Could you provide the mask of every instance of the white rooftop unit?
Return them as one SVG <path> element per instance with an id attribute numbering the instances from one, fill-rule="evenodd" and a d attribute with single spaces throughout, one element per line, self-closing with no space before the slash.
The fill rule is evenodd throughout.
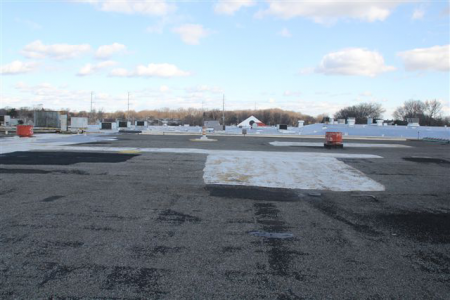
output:
<path id="1" fill-rule="evenodd" d="M 139 120 L 140 121 L 135 121 L 135 126 L 143 127 L 147 127 L 148 126 L 148 122 L 147 121 L 143 121 Z"/>
<path id="2" fill-rule="evenodd" d="M 119 120 L 117 122 L 117 127 L 120 128 L 129 128 L 131 126 L 131 122 L 127 121 L 123 121 Z"/>
<path id="3" fill-rule="evenodd" d="M 104 130 L 110 130 L 117 129 L 117 123 L 115 122 L 101 122 L 101 129 Z"/>
<path id="4" fill-rule="evenodd" d="M 86 117 L 71 117 L 71 128 L 80 129 L 87 129 L 88 127 L 88 118 Z"/>
<path id="5" fill-rule="evenodd" d="M 419 118 L 407 118 L 407 122 L 408 122 L 407 126 L 420 126 L 419 122 Z"/>

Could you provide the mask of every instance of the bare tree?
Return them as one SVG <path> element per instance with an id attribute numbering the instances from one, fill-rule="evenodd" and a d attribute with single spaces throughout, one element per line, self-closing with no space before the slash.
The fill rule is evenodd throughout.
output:
<path id="1" fill-rule="evenodd" d="M 368 118 L 374 118 L 374 119 L 383 117 L 381 116 L 385 111 L 381 104 L 377 103 L 362 103 L 357 105 L 346 107 L 337 112 L 334 116 L 337 119 L 345 119 L 351 117 L 355 118 L 356 124 L 366 123 Z"/>
<path id="2" fill-rule="evenodd" d="M 427 100 L 425 103 L 425 108 L 424 112 L 426 116 L 432 119 L 435 119 L 441 117 L 442 110 L 443 108 L 442 103 L 436 100 L 436 99 L 434 100 Z"/>
<path id="3" fill-rule="evenodd" d="M 225 112 L 225 125 L 235 125 L 253 115 L 267 125 L 283 124 L 287 124 L 291 126 L 296 126 L 299 120 L 304 120 L 306 125 L 319 121 L 314 117 L 297 112 L 273 108 L 262 110 L 238 110 Z M 204 116 L 209 119 L 221 119 L 222 111 L 218 109 L 212 109 L 203 111 L 202 109 L 192 108 L 185 109 L 181 108 L 177 109 L 162 108 L 157 110 L 143 110 L 138 112 L 131 110 L 128 114 L 131 118 L 143 120 L 176 119 L 179 124 L 202 125 L 202 121 Z M 74 117 L 90 117 L 89 123 L 92 124 L 94 120 L 110 119 L 124 119 L 128 115 L 126 111 L 105 112 L 102 108 L 97 111 L 93 110 L 92 112 L 82 111 L 71 111 L 70 115 Z M 24 107 L 17 110 L 19 116 L 23 116 L 23 119 L 29 119 L 33 117 L 33 109 Z"/>
<path id="4" fill-rule="evenodd" d="M 405 121 L 409 118 L 419 118 L 419 124 L 427 126 L 442 126 L 446 124 L 445 118 L 442 118 L 442 114 L 443 104 L 436 100 L 428 100 L 424 102 L 417 100 L 411 100 L 404 102 L 404 104 L 396 109 L 393 114 L 393 117 L 397 120 Z"/>
<path id="5" fill-rule="evenodd" d="M 395 119 L 404 121 L 408 118 L 416 118 L 423 119 L 425 109 L 426 109 L 425 103 L 419 100 L 409 100 L 404 102 L 403 106 L 399 107 L 394 111 L 393 115 Z"/>

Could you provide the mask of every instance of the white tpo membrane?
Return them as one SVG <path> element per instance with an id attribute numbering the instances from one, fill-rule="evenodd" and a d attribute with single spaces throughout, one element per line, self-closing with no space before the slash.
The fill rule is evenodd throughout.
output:
<path id="1" fill-rule="evenodd" d="M 366 176 L 366 175 L 332 156 L 313 156 L 309 153 L 299 153 L 289 156 L 282 156 L 270 155 L 270 152 L 257 152 L 250 155 L 230 156 L 231 155 L 210 154 L 207 159 L 203 177 L 206 184 L 236 185 L 294 189 L 320 190 L 339 191 L 385 191 L 384 186 Z"/>

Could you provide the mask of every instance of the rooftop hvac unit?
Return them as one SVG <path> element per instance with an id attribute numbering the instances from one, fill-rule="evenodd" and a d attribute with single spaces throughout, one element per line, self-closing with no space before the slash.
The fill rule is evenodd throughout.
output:
<path id="1" fill-rule="evenodd" d="M 126 121 L 119 121 L 118 123 L 118 127 L 121 128 L 127 128 L 128 126 L 128 122 Z"/>
<path id="2" fill-rule="evenodd" d="M 104 130 L 111 130 L 112 128 L 112 123 L 110 122 L 102 122 L 101 125 L 101 129 Z"/>

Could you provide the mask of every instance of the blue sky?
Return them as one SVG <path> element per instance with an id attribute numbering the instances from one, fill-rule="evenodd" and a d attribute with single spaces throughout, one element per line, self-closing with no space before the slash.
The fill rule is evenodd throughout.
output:
<path id="1" fill-rule="evenodd" d="M 406 100 L 415 99 L 426 100 L 437 99 L 443 103 L 445 115 L 449 115 L 450 83 L 450 22 L 448 1 L 377 1 L 357 0 L 350 2 L 325 0 L 312 2 L 304 1 L 144 1 L 131 0 L 121 1 L 88 0 L 80 1 L 2 1 L 1 36 L 1 106 L 42 106 L 53 109 L 90 110 L 91 91 L 94 99 L 94 108 L 107 111 L 126 110 L 128 91 L 131 98 L 131 110 L 189 107 L 221 108 L 224 93 L 227 109 L 259 109 L 276 107 L 314 115 L 325 113 L 331 114 L 345 106 L 366 102 L 381 103 L 386 109 L 385 117 L 389 118 L 392 111 Z"/>

